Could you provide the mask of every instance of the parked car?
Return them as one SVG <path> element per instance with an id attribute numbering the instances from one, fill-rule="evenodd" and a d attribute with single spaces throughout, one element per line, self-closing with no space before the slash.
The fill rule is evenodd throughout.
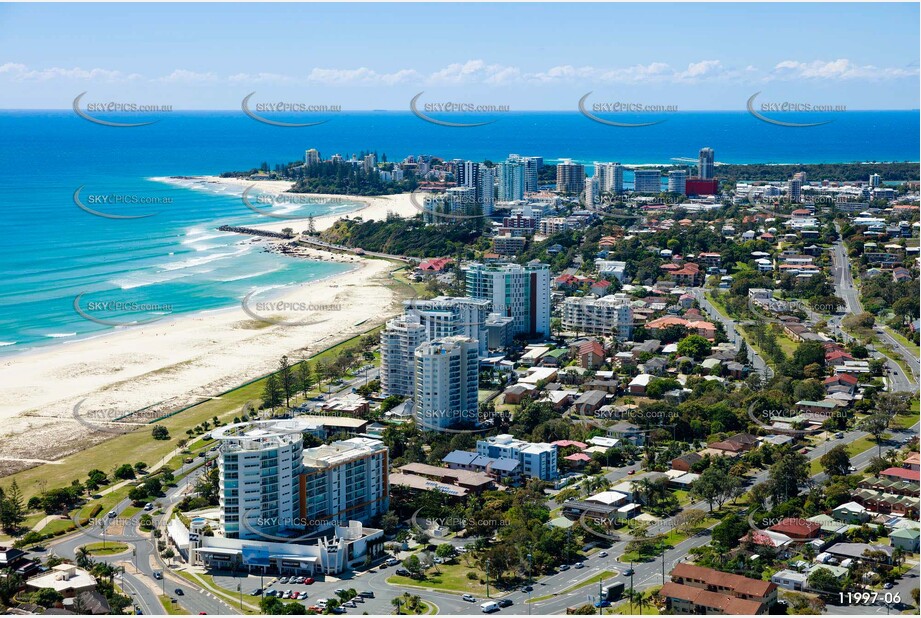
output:
<path id="1" fill-rule="evenodd" d="M 250 593 L 252 597 L 253 596 L 258 596 L 262 595 L 263 590 L 260 588 L 256 588 Z"/>
<path id="2" fill-rule="evenodd" d="M 400 568 L 396 570 L 396 574 L 402 576 L 409 576 L 410 572 L 406 569 L 404 568 Z"/>
<path id="3" fill-rule="evenodd" d="M 314 578 L 310 577 L 306 577 L 304 581 L 304 584 L 309 585 L 313 584 L 315 582 Z"/>
<path id="4" fill-rule="evenodd" d="M 389 566 L 396 566 L 400 564 L 399 560 L 395 558 L 390 558 L 385 561 L 385 563 Z"/>

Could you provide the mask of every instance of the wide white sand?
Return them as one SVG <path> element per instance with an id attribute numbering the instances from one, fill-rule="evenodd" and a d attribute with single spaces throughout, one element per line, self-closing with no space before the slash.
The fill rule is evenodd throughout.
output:
<path id="1" fill-rule="evenodd" d="M 255 321 L 239 307 L 185 316 L 112 332 L 98 337 L 11 357 L 0 362 L 0 381 L 5 395 L 0 401 L 0 473 L 17 468 L 15 458 L 55 459 L 86 445 L 87 429 L 73 418 L 74 405 L 85 399 L 81 411 L 108 409 L 130 412 L 149 406 L 168 411 L 218 393 L 272 370 L 284 353 L 297 360 L 365 330 L 399 312 L 395 293 L 384 285 L 396 265 L 380 260 L 368 260 L 303 248 L 297 252 L 305 257 L 350 262 L 356 266 L 351 272 L 289 290 L 280 300 L 311 305 L 307 311 L 270 312 L 269 317 L 278 321 L 310 323 L 291 326 Z M 368 205 L 359 212 L 364 219 L 381 219 L 389 212 L 412 216 L 416 211 L 406 194 L 384 198 L 358 198 Z M 283 192 L 291 183 L 259 182 L 261 192 Z M 200 180 L 244 187 L 255 183 L 206 177 Z M 339 217 L 317 217 L 315 224 L 318 230 L 327 228 Z M 293 226 L 291 221 L 273 221 L 260 227 L 279 230 Z"/>

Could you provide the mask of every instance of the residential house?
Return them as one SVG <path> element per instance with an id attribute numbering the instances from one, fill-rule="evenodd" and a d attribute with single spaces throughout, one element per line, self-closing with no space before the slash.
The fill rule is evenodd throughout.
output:
<path id="1" fill-rule="evenodd" d="M 676 458 L 671 461 L 671 469 L 686 472 L 691 472 L 692 466 L 703 459 L 698 453 L 688 453 Z"/>

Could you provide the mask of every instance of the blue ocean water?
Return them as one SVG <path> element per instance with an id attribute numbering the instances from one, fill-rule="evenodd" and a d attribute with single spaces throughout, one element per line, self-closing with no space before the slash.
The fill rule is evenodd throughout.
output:
<path id="1" fill-rule="evenodd" d="M 3 198 L 3 240 L 0 249 L 0 355 L 101 333 L 114 327 L 84 319 L 73 307 L 104 301 L 144 305 L 143 310 L 106 308 L 100 316 L 122 322 L 231 306 L 252 290 L 278 288 L 334 275 L 346 268 L 342 265 L 307 261 L 264 252 L 260 242 L 215 230 L 221 224 L 244 225 L 267 221 L 245 207 L 237 193 L 187 188 L 152 180 L 157 177 L 212 174 L 301 159 L 306 148 L 317 148 L 323 156 L 373 150 L 395 161 L 413 153 L 494 161 L 513 153 L 579 161 L 612 160 L 635 164 L 669 162 L 672 157 L 695 157 L 700 146 L 714 147 L 717 162 L 748 163 L 918 161 L 919 118 L 917 112 L 851 112 L 836 115 L 831 124 L 793 130 L 764 123 L 743 112 L 684 112 L 667 115 L 666 123 L 644 128 L 609 128 L 570 111 L 497 114 L 486 127 L 452 128 L 425 123 L 408 112 L 363 112 L 332 114 L 326 124 L 304 128 L 282 128 L 261 124 L 236 111 L 167 113 L 153 118 L 159 122 L 140 128 L 111 128 L 91 123 L 68 111 L 4 111 L 0 113 L 0 186 Z M 73 195 L 81 187 L 81 199 L 109 194 L 168 199 L 169 203 L 137 205 L 86 204 L 98 210 L 116 214 L 159 213 L 144 219 L 112 220 L 89 215 L 75 205 Z M 296 214 L 346 212 L 350 204 L 306 206 Z M 799 123 L 816 120 L 790 116 L 783 119 Z M 649 120 L 624 116 L 625 123 Z"/>

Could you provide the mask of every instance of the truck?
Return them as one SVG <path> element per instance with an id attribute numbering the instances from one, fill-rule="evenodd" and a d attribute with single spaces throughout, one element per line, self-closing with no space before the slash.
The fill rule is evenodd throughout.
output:
<path id="1" fill-rule="evenodd" d="M 499 606 L 496 602 L 492 601 L 488 601 L 481 604 L 481 609 L 482 613 L 491 613 L 495 612 L 499 610 Z"/>
<path id="2" fill-rule="evenodd" d="M 625 589 L 625 584 L 622 582 L 616 582 L 603 588 L 602 589 L 602 599 L 609 601 L 613 601 L 618 599 L 622 596 Z"/>

